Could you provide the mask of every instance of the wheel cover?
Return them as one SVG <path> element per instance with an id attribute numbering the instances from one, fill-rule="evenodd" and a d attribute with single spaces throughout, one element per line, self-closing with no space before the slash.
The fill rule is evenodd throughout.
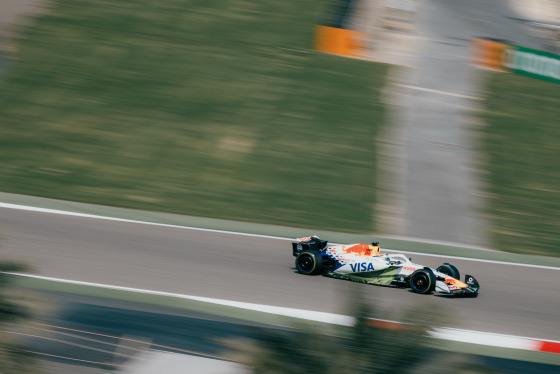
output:
<path id="1" fill-rule="evenodd" d="M 427 289 L 429 285 L 429 279 L 427 275 L 423 273 L 420 273 L 415 276 L 412 283 L 415 289 L 419 291 L 423 291 Z"/>
<path id="2" fill-rule="evenodd" d="M 314 262 L 313 258 L 309 255 L 304 255 L 303 257 L 302 255 L 298 261 L 298 266 L 303 272 L 307 272 L 312 270 L 314 266 Z"/>

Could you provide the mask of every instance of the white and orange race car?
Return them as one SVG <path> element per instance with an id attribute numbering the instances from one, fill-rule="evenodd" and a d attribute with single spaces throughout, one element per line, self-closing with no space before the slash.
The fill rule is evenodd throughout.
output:
<path id="1" fill-rule="evenodd" d="M 302 274 L 309 275 L 321 274 L 330 277 L 383 286 L 410 287 L 413 292 L 421 294 L 427 294 L 437 292 L 449 295 L 477 297 L 480 286 L 472 275 L 465 275 L 465 282 L 460 281 L 460 274 L 457 268 L 449 263 L 445 263 L 436 269 L 430 268 L 413 262 L 403 254 L 388 254 L 382 253 L 378 242 L 370 244 L 328 245 L 327 241 L 320 239 L 316 236 L 302 237 L 292 244 L 293 254 L 296 258 L 295 263 L 297 271 Z"/>

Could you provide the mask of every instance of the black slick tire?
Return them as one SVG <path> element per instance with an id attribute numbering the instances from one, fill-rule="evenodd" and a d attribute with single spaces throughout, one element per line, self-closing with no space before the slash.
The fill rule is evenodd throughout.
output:
<path id="1" fill-rule="evenodd" d="M 299 273 L 307 275 L 312 275 L 321 273 L 323 268 L 323 260 L 321 256 L 318 251 L 312 250 L 307 250 L 302 252 L 296 257 L 295 264 L 296 268 Z"/>
<path id="2" fill-rule="evenodd" d="M 436 278 L 433 272 L 429 269 L 418 269 L 410 276 L 409 281 L 411 289 L 414 293 L 423 294 L 428 294 L 434 291 L 436 284 Z"/>

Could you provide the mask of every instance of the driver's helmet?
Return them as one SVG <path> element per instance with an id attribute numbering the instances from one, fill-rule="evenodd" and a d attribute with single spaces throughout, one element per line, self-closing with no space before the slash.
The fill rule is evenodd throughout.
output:
<path id="1" fill-rule="evenodd" d="M 376 256 L 380 255 L 380 247 L 379 242 L 373 242 L 369 245 L 369 249 L 370 251 L 372 256 Z"/>

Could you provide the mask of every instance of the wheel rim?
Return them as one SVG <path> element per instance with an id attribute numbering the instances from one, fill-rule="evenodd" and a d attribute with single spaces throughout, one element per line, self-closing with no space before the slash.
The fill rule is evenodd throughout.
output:
<path id="1" fill-rule="evenodd" d="M 313 269 L 313 264 L 314 262 L 310 255 L 303 255 L 305 256 L 301 256 L 298 262 L 298 266 L 301 271 L 306 272 L 307 272 Z"/>
<path id="2" fill-rule="evenodd" d="M 415 289 L 419 291 L 423 291 L 427 288 L 429 284 L 429 280 L 426 274 L 421 273 L 416 276 L 413 280 L 413 284 Z"/>

